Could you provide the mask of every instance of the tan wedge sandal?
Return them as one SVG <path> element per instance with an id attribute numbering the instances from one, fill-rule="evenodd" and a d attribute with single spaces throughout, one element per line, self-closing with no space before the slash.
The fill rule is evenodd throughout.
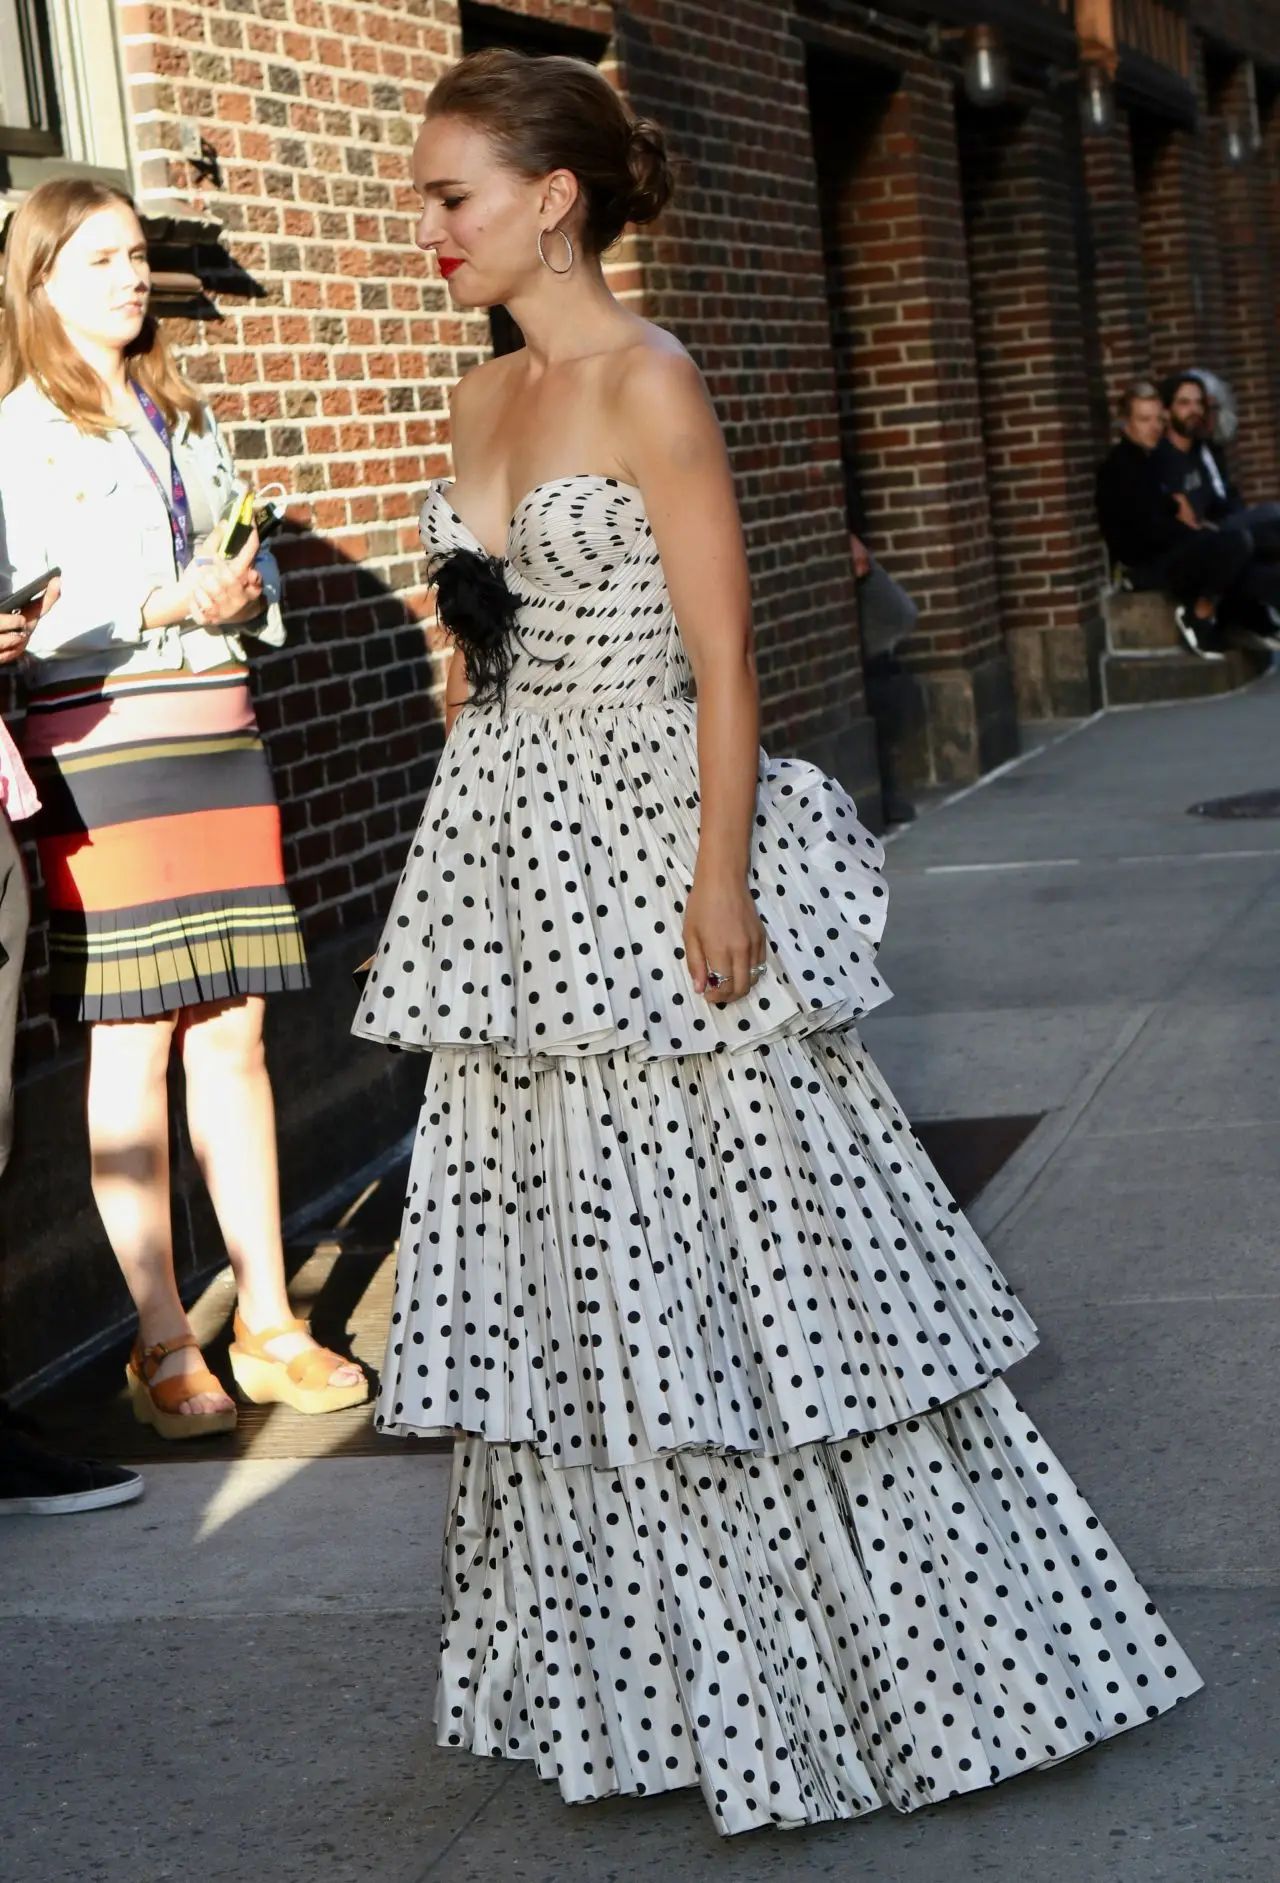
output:
<path id="1" fill-rule="evenodd" d="M 193 1335 L 188 1335 L 144 1348 L 139 1336 L 125 1371 L 133 1413 L 139 1423 L 152 1426 L 162 1439 L 179 1441 L 206 1437 L 234 1430 L 238 1418 L 234 1407 L 222 1412 L 181 1412 L 183 1404 L 202 1394 L 225 1394 L 221 1382 L 203 1364 L 160 1381 L 154 1377 L 167 1356 L 190 1348 L 199 1353 L 199 1344 Z"/>
<path id="2" fill-rule="evenodd" d="M 237 1312 L 234 1323 L 235 1338 L 229 1350 L 230 1365 L 238 1388 L 254 1404 L 282 1403 L 305 1415 L 318 1415 L 360 1405 L 369 1397 L 369 1385 L 366 1377 L 351 1385 L 331 1385 L 330 1376 L 337 1368 L 358 1364 L 325 1348 L 305 1350 L 286 1362 L 266 1351 L 270 1341 L 293 1333 L 310 1334 L 306 1322 L 297 1319 L 255 1335 L 249 1332 Z"/>

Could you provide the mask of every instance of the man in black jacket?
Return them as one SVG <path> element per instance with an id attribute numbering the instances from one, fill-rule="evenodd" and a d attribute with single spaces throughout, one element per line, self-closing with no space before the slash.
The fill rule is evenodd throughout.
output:
<path id="1" fill-rule="evenodd" d="M 1273 652 L 1280 644 L 1280 506 L 1269 504 L 1250 506 L 1228 477 L 1210 445 L 1211 422 L 1205 386 L 1197 375 L 1186 373 L 1173 376 L 1161 389 L 1167 413 L 1167 430 L 1155 454 L 1162 481 L 1172 493 L 1185 495 L 1200 529 L 1250 533 L 1254 554 L 1224 596 L 1219 611 L 1220 619 Z"/>
<path id="2" fill-rule="evenodd" d="M 1256 558 L 1265 563 L 1280 561 L 1280 503 L 1268 502 L 1250 505 L 1230 477 L 1224 456 L 1214 443 L 1214 419 L 1203 380 L 1199 373 L 1190 372 L 1173 376 L 1162 389 L 1168 415 L 1167 430 L 1158 453 L 1164 479 L 1173 490 L 1183 489 L 1200 519 L 1221 528 L 1247 528 L 1253 534 Z"/>
<path id="3" fill-rule="evenodd" d="M 1143 380 L 1126 390 L 1122 404 L 1123 432 L 1097 474 L 1097 516 L 1113 562 L 1135 590 L 1160 591 L 1172 598 L 1178 630 L 1189 649 L 1204 659 L 1223 659 L 1218 643 L 1217 610 L 1219 602 L 1254 557 L 1254 542 L 1247 529 L 1222 532 L 1203 525 L 1183 492 L 1173 493 L 1162 477 L 1157 453 L 1165 430 L 1165 409 L 1157 387 Z"/>

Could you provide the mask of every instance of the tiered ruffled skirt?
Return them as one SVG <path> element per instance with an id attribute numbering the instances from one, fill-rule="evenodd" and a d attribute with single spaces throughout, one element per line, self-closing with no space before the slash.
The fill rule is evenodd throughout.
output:
<path id="1" fill-rule="evenodd" d="M 571 1801 L 699 1783 L 722 1832 L 856 1816 L 887 1802 L 904 1811 L 1060 1759 L 1164 1710 L 1200 1683 L 1102 1528 L 997 1375 L 1033 1347 L 1036 1333 L 943 1186 L 850 1027 L 886 994 L 873 962 L 885 909 L 879 852 L 838 787 L 803 765 L 763 769 L 752 876 L 771 941 L 771 975 L 748 1000 L 720 1012 L 687 993 L 678 939 L 697 837 L 690 710 L 666 706 L 609 717 L 467 714 L 454 734 L 398 896 L 356 1030 L 434 1047 L 406 1207 L 380 1423 L 398 1433 L 459 1432 L 445 1558 L 445 1633 L 437 1718 L 442 1742 L 532 1761 Z"/>

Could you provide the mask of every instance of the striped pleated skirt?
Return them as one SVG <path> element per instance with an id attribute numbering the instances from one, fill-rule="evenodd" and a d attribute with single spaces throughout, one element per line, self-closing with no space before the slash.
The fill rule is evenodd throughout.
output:
<path id="1" fill-rule="evenodd" d="M 198 674 L 187 671 L 88 679 L 40 689 L 29 699 L 23 751 L 43 804 L 34 826 L 48 900 L 51 1010 L 60 1017 L 89 1021 L 145 1018 L 230 998 L 308 986 L 302 935 L 284 879 L 280 815 L 243 665 L 236 663 Z"/>

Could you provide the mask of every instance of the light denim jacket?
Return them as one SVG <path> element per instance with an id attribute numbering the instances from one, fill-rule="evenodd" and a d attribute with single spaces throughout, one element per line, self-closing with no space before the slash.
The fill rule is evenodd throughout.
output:
<path id="1" fill-rule="evenodd" d="M 171 527 L 165 504 L 128 436 L 120 429 L 103 436 L 83 433 L 28 379 L 0 403 L 0 595 L 56 565 L 62 572 L 62 597 L 38 625 L 28 644 L 27 678 L 33 687 L 83 678 L 190 667 L 199 672 L 245 655 L 240 635 L 247 632 L 274 647 L 284 642 L 279 573 L 274 557 L 265 549 L 257 560 L 267 606 L 261 619 L 224 633 L 188 623 L 153 630 L 142 627 L 141 608 L 149 593 L 176 580 Z M 202 492 L 212 515 L 221 518 L 242 489 L 221 432 L 206 407 L 203 432 L 196 434 L 183 416 L 173 436 L 174 455 L 189 490 Z"/>

